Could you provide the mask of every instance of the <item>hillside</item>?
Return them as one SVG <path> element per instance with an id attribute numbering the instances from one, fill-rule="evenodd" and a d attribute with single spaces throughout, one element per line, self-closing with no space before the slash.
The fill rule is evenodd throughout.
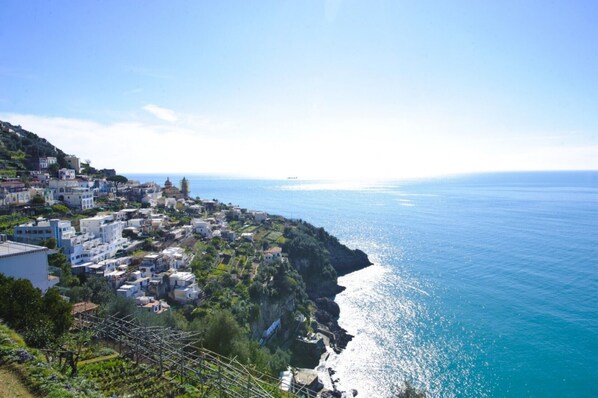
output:
<path id="1" fill-rule="evenodd" d="M 53 145 L 45 139 L 31 132 L 24 129 L 20 126 L 16 126 L 4 121 L 0 121 L 0 175 L 15 177 L 28 170 L 38 170 L 38 159 L 41 157 L 57 157 L 59 167 L 66 167 L 65 156 L 66 154 L 60 149 Z"/>

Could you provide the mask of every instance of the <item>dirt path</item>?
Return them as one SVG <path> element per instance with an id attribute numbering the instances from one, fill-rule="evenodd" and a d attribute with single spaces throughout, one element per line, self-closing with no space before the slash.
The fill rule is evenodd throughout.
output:
<path id="1" fill-rule="evenodd" d="M 36 398 L 28 390 L 25 385 L 23 385 L 17 376 L 9 369 L 5 367 L 0 367 L 0 397 L 5 398 Z"/>

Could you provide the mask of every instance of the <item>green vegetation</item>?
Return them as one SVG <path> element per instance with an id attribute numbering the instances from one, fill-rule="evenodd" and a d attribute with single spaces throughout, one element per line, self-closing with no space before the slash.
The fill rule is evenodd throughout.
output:
<path id="1" fill-rule="evenodd" d="M 309 224 L 303 223 L 298 223 L 293 227 L 286 227 L 284 235 L 286 240 L 283 249 L 288 252 L 289 260 L 294 268 L 298 270 L 304 281 L 310 296 L 319 296 L 318 292 L 331 286 L 336 284 L 337 278 L 336 271 L 332 266 L 329 259 L 330 255 L 322 239 L 317 233 L 318 230 L 314 231 Z"/>
<path id="2" fill-rule="evenodd" d="M 110 176 L 106 178 L 106 180 L 114 183 L 116 188 L 116 192 L 118 193 L 118 189 L 119 185 L 123 185 L 127 183 L 128 182 L 128 178 L 124 176 L 120 175 L 113 175 L 115 176 Z"/>
<path id="3" fill-rule="evenodd" d="M 18 213 L 12 213 L 8 215 L 0 215 L 0 233 L 3 234 L 12 235 L 14 231 L 13 230 L 14 227 L 24 223 L 30 222 L 31 220 L 30 218 L 22 214 Z"/>
<path id="4" fill-rule="evenodd" d="M 39 157 L 56 157 L 58 162 L 57 167 L 66 167 L 65 153 L 55 147 L 46 140 L 29 131 L 25 130 L 19 126 L 15 126 L 5 122 L 0 122 L 0 175 L 11 177 L 15 177 L 29 170 L 37 170 L 39 166 Z"/>
<path id="5" fill-rule="evenodd" d="M 130 361 L 120 358 L 111 359 L 87 364 L 81 367 L 81 376 L 93 381 L 98 385 L 103 394 L 107 396 L 124 396 L 133 398 L 158 397 L 172 397 L 181 395 L 184 391 L 179 385 L 169 381 L 159 375 L 158 371 L 155 369 L 143 364 L 136 364 Z"/>
<path id="6" fill-rule="evenodd" d="M 68 377 L 47 363 L 44 357 L 38 350 L 28 347 L 20 336 L 3 324 L 0 324 L 0 371 L 4 371 L 12 381 L 19 383 L 22 389 L 24 385 L 31 396 L 54 398 L 75 398 L 79 397 L 98 398 L 103 397 L 94 383 L 80 377 Z"/>
<path id="7" fill-rule="evenodd" d="M 50 289 L 42 296 L 41 291 L 33 287 L 30 281 L 21 279 L 15 280 L 0 274 L 0 314 L 0 318 L 9 326 L 23 333 L 27 343 L 35 347 L 46 347 L 56 342 L 67 332 L 73 320 L 70 313 L 71 307 L 60 295 L 57 288 Z"/>

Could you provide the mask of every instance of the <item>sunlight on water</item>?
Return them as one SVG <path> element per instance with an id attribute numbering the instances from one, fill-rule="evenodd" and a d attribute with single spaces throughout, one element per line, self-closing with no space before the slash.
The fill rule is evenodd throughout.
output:
<path id="1" fill-rule="evenodd" d="M 388 187 L 383 184 L 377 184 L 370 182 L 348 181 L 328 181 L 324 182 L 312 182 L 278 186 L 278 189 L 285 191 L 372 191 L 370 190 L 378 191 L 386 189 Z"/>
<path id="2" fill-rule="evenodd" d="M 429 287 L 407 274 L 402 275 L 399 267 L 392 267 L 386 264 L 386 260 L 391 258 L 404 260 L 396 247 L 382 245 L 378 242 L 348 242 L 349 246 L 357 246 L 366 249 L 375 265 L 340 278 L 339 283 L 348 288 L 335 298 L 342 309 L 339 323 L 355 337 L 341 354 L 331 356 L 329 363 L 336 369 L 341 389 L 356 389 L 362 397 L 390 397 L 406 380 L 418 388 L 425 389 L 430 396 L 454 397 L 465 391 L 476 396 L 485 396 L 483 390 L 473 385 L 476 378 L 470 375 L 470 362 L 461 352 L 458 340 L 448 340 L 446 334 L 438 333 L 436 338 L 432 338 L 435 326 L 443 330 L 446 319 L 438 314 L 430 314 L 426 302 L 434 296 Z"/>

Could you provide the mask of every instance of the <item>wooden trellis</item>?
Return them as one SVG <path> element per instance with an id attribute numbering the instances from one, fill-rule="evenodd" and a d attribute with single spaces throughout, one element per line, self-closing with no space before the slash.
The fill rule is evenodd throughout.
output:
<path id="1" fill-rule="evenodd" d="M 202 397 L 209 396 L 248 398 L 303 397 L 314 397 L 315 395 L 306 389 L 291 394 L 277 390 L 279 380 L 244 366 L 234 359 L 229 359 L 197 346 L 197 334 L 165 327 L 149 326 L 142 326 L 132 316 L 122 317 L 116 315 L 101 317 L 91 314 L 80 313 L 76 317 L 75 324 L 78 329 L 91 331 L 97 338 L 109 340 L 116 344 L 120 353 L 128 356 L 137 362 L 149 363 L 158 369 L 160 375 L 172 381 L 198 386 Z"/>

